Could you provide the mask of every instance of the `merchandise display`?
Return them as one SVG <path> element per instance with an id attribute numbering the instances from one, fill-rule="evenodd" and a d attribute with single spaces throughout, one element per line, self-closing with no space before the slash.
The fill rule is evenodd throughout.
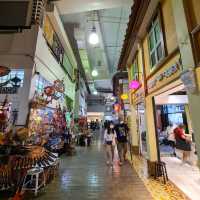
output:
<path id="1" fill-rule="evenodd" d="M 23 174 L 26 174 L 27 170 L 34 168 L 43 168 L 46 172 L 48 176 L 48 170 L 55 165 L 55 163 L 58 158 L 57 159 L 57 154 L 52 153 L 44 148 L 40 146 L 36 146 L 28 145 L 24 146 L 20 145 L 0 145 L 0 158 L 1 156 L 0 163 L 0 190 L 7 190 L 12 188 L 16 190 L 17 182 L 18 184 L 22 178 L 23 180 Z"/>

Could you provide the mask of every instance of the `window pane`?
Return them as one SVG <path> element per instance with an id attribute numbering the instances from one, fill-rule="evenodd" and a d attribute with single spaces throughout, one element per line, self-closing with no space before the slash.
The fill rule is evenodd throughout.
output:
<path id="1" fill-rule="evenodd" d="M 154 39 L 154 35 L 152 31 L 151 34 L 149 36 L 149 44 L 150 50 L 151 52 L 154 47 L 155 46 L 154 42 L 155 44 Z"/>
<path id="2" fill-rule="evenodd" d="M 154 51 L 151 55 L 151 67 L 153 67 L 156 63 L 156 58 L 155 53 Z"/>
<path id="3" fill-rule="evenodd" d="M 160 31 L 160 27 L 158 21 L 156 25 L 155 26 L 155 30 L 154 28 L 155 34 L 156 43 L 158 43 L 160 40 L 161 39 L 160 34 L 161 34 Z"/>
<path id="4" fill-rule="evenodd" d="M 162 44 L 160 43 L 157 48 L 157 55 L 158 61 L 163 57 L 163 53 Z"/>

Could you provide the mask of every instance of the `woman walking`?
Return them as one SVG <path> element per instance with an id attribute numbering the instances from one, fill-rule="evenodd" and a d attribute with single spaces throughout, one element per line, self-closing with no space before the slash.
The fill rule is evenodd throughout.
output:
<path id="1" fill-rule="evenodd" d="M 110 123 L 110 127 L 109 125 L 107 129 L 105 129 L 104 138 L 104 142 L 106 149 L 107 165 L 109 165 L 113 166 L 114 152 L 116 141 L 116 134 L 115 132 L 113 123 Z"/>

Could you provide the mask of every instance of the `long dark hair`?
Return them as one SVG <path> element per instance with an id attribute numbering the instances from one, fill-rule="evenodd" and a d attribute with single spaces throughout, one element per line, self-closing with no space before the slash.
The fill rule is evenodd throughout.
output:
<path id="1" fill-rule="evenodd" d="M 110 123 L 107 129 L 107 133 L 109 134 L 114 133 L 114 128 L 110 128 L 111 125 L 115 126 L 114 125 L 113 123 Z"/>

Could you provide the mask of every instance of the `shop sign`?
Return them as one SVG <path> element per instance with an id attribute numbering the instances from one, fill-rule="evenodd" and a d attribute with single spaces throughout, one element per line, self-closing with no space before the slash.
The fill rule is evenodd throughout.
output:
<path id="1" fill-rule="evenodd" d="M 187 90 L 187 92 L 191 93 L 195 93 L 197 89 L 196 79 L 195 74 L 193 69 L 189 69 L 187 70 L 183 72 L 182 71 L 181 78 L 181 79 L 184 85 L 186 90 Z"/>
<path id="2" fill-rule="evenodd" d="M 16 94 L 17 93 L 17 89 L 19 88 L 16 87 L 0 87 L 0 94 Z"/>
<path id="3" fill-rule="evenodd" d="M 144 89 L 142 88 L 140 89 L 134 94 L 135 96 L 135 101 L 136 105 L 138 103 L 144 102 L 144 96 L 145 98 L 144 93 Z"/>
<path id="4" fill-rule="evenodd" d="M 177 72 L 180 68 L 180 64 L 178 63 L 175 64 L 169 68 L 165 70 L 165 71 L 158 75 L 152 80 L 148 81 L 148 89 L 151 89 L 155 87 L 157 83 L 163 81 L 163 80 L 168 78 Z"/>

